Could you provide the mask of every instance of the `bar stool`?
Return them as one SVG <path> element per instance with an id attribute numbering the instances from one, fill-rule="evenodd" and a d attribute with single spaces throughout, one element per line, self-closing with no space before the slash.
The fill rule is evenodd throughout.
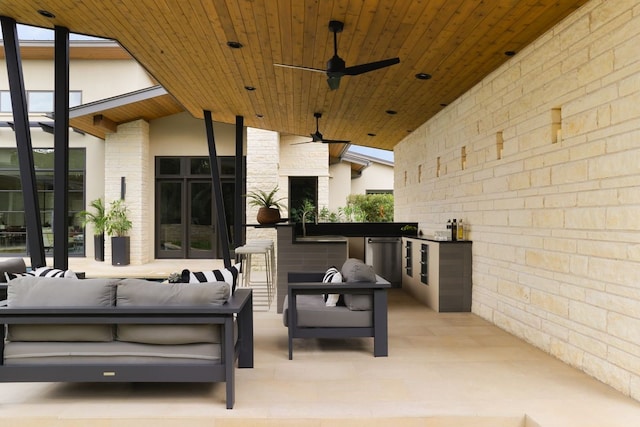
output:
<path id="1" fill-rule="evenodd" d="M 247 241 L 245 246 L 264 246 L 268 249 L 270 257 L 269 256 L 270 263 L 269 270 L 271 273 L 271 278 L 270 283 L 272 288 L 271 291 L 273 296 L 275 292 L 276 274 L 277 274 L 275 248 L 273 240 L 267 239 L 256 239 Z"/>
<path id="2" fill-rule="evenodd" d="M 273 275 L 271 266 L 272 264 L 270 246 L 264 243 L 259 244 L 256 242 L 235 248 L 236 257 L 237 255 L 241 264 L 242 279 L 241 286 L 252 287 L 256 291 L 263 285 L 266 292 L 266 301 L 262 300 L 260 293 L 256 292 L 254 295 L 254 307 L 262 305 L 268 310 L 272 300 L 272 279 Z M 255 273 L 254 269 L 256 265 L 254 256 L 260 256 L 264 257 L 265 269 L 265 280 L 263 281 L 251 276 Z"/>

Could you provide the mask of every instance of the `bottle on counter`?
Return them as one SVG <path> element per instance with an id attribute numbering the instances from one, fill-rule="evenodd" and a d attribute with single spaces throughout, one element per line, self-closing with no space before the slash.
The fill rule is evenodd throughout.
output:
<path id="1" fill-rule="evenodd" d="M 452 226 L 451 219 L 448 219 L 446 227 L 449 235 L 452 236 Z"/>
<path id="2" fill-rule="evenodd" d="M 463 221 L 464 220 L 460 219 L 457 224 L 457 240 L 461 240 L 460 241 L 464 240 L 464 230 Z"/>
<path id="3" fill-rule="evenodd" d="M 455 217 L 452 221 L 451 230 L 451 239 L 452 241 L 456 241 L 457 239 L 457 232 L 458 234 L 457 227 L 457 223 Z"/>

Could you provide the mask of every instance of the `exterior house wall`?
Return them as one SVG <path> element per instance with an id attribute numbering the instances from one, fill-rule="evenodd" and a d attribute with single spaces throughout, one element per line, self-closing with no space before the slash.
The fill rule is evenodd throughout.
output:
<path id="1" fill-rule="evenodd" d="M 82 90 L 82 103 L 91 102 L 153 86 L 153 82 L 149 75 L 133 60 L 106 60 L 102 59 L 88 60 L 73 59 L 70 61 L 69 82 L 71 91 Z M 52 91 L 54 87 L 54 60 L 34 60 L 24 59 L 23 64 L 23 74 L 26 90 L 43 90 Z M 8 90 L 8 82 L 7 71 L 4 58 L 2 57 L 0 71 L 0 90 Z M 126 76 L 126 78 L 114 78 L 114 76 Z"/>
<path id="2" fill-rule="evenodd" d="M 340 162 L 329 166 L 330 179 L 329 182 L 329 195 L 330 193 L 328 208 L 331 212 L 337 212 L 338 208 L 346 206 L 347 197 L 352 193 L 351 184 L 351 164 L 348 162 Z M 349 183 L 351 185 L 345 185 L 345 183 Z"/>
<path id="3" fill-rule="evenodd" d="M 372 163 L 362 171 L 362 175 L 359 177 L 351 180 L 351 194 L 366 194 L 368 190 L 393 190 L 394 186 L 394 167 L 387 165 L 374 162 L 370 162 Z"/>
<path id="4" fill-rule="evenodd" d="M 473 242 L 473 312 L 624 393 L 640 400 L 640 71 L 640 6 L 636 0 L 592 0 L 522 51 L 402 141 L 395 149 L 395 209 L 397 221 L 417 221 L 425 235 L 443 228 L 448 218 L 462 218 L 470 227 L 468 236 Z M 461 158 L 464 146 L 466 162 Z"/>

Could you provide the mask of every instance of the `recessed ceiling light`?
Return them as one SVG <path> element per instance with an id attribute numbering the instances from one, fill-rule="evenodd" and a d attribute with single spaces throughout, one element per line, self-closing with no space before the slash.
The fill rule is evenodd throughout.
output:
<path id="1" fill-rule="evenodd" d="M 449 104 L 443 103 L 441 103 L 440 106 L 445 107 Z"/>
<path id="2" fill-rule="evenodd" d="M 256 114 L 256 117 L 258 118 L 262 118 L 265 117 L 261 114 Z"/>
<path id="3" fill-rule="evenodd" d="M 239 49 L 243 47 L 243 46 L 240 42 L 234 41 L 228 41 L 227 44 L 228 47 L 235 49 Z"/>
<path id="4" fill-rule="evenodd" d="M 252 86 L 245 86 L 244 88 L 248 91 L 252 91 L 256 90 L 256 88 Z"/>
<path id="5" fill-rule="evenodd" d="M 397 114 L 397 111 L 393 110 L 386 110 L 386 113 L 390 115 L 394 115 Z"/>
<path id="6" fill-rule="evenodd" d="M 425 73 L 419 73 L 415 75 L 415 79 L 416 78 L 420 80 L 427 80 L 432 78 L 433 77 L 429 74 Z"/>
<path id="7" fill-rule="evenodd" d="M 374 133 L 368 133 L 367 135 L 371 137 L 373 137 L 377 135 Z"/>
<path id="8" fill-rule="evenodd" d="M 510 57 L 515 55 L 517 53 L 514 51 L 505 51 L 504 53 L 505 55 Z"/>
<path id="9" fill-rule="evenodd" d="M 42 16 L 48 18 L 55 18 L 55 16 L 53 13 L 46 10 L 41 9 L 41 10 L 36 11 Z"/>

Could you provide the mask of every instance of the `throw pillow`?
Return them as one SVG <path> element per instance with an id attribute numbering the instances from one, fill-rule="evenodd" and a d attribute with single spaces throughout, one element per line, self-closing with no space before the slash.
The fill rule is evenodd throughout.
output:
<path id="1" fill-rule="evenodd" d="M 5 272 L 4 275 L 5 281 L 8 282 L 15 279 L 26 276 L 33 276 L 33 273 L 29 272 L 25 273 L 13 273 Z"/>
<path id="2" fill-rule="evenodd" d="M 25 263 L 22 258 L 10 258 L 5 260 L 0 261 L 0 274 L 0 282 L 4 282 L 5 277 L 4 273 L 23 273 L 27 271 Z"/>
<path id="3" fill-rule="evenodd" d="M 235 292 L 240 264 L 236 264 L 230 268 L 211 270 L 213 271 L 191 272 L 187 269 L 182 270 L 182 283 L 201 283 L 222 281 L 231 285 L 231 293 Z"/>
<path id="4" fill-rule="evenodd" d="M 33 275 L 36 277 L 61 278 L 77 278 L 77 275 L 71 270 L 65 270 L 57 269 L 44 266 L 46 267 L 40 267 L 33 271 Z"/>
<path id="5" fill-rule="evenodd" d="M 323 278 L 323 283 L 342 283 L 342 276 L 335 266 L 331 266 L 326 272 Z M 341 294 L 324 294 L 325 305 L 329 307 L 335 307 L 338 303 L 340 299 Z"/>

